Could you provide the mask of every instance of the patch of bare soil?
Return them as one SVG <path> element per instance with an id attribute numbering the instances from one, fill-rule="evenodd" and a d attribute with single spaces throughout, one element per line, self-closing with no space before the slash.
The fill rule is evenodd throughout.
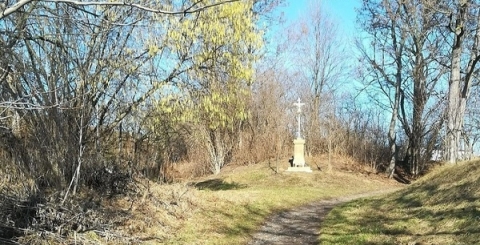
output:
<path id="1" fill-rule="evenodd" d="M 303 244 L 319 244 L 318 238 L 321 224 L 329 212 L 336 206 L 342 203 L 361 198 L 369 197 L 384 194 L 398 190 L 398 188 L 391 188 L 384 190 L 364 193 L 326 200 L 322 200 L 318 201 L 286 211 L 276 214 L 269 218 L 255 234 L 253 234 L 252 239 L 248 244 L 253 245 L 273 244 L 280 245 Z"/>

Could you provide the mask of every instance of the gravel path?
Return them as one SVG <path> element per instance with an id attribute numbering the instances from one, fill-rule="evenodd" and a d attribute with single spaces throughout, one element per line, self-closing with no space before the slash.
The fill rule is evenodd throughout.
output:
<path id="1" fill-rule="evenodd" d="M 248 244 L 253 245 L 273 244 L 277 245 L 308 244 L 318 244 L 318 241 L 320 226 L 326 216 L 336 205 L 356 199 L 360 198 L 373 196 L 392 192 L 399 189 L 390 189 L 386 190 L 371 192 L 348 196 L 327 200 L 321 200 L 287 211 L 276 214 L 270 217 L 257 232 L 253 234 L 252 239 Z"/>

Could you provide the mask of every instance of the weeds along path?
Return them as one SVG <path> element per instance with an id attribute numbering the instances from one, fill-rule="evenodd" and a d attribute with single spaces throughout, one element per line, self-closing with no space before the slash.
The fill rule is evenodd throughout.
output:
<path id="1" fill-rule="evenodd" d="M 389 193 L 399 189 L 397 188 L 390 188 L 385 190 L 370 192 L 347 196 L 326 200 L 322 200 L 318 201 L 286 211 L 276 214 L 270 217 L 254 235 L 253 233 L 252 240 L 247 244 L 252 245 L 274 244 L 278 245 L 305 244 L 318 244 L 318 241 L 320 226 L 326 216 L 336 205 L 360 198 L 369 197 Z"/>

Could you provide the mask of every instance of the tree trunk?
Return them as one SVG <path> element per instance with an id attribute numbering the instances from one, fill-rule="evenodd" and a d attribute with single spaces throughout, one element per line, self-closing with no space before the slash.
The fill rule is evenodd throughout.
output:
<path id="1" fill-rule="evenodd" d="M 425 109 L 425 105 L 427 100 L 426 87 L 426 82 L 423 71 L 423 58 L 418 56 L 421 56 L 421 54 L 417 54 L 417 61 L 415 72 L 414 93 L 414 101 L 412 126 L 411 143 L 412 152 L 411 161 L 411 174 L 416 177 L 419 173 L 419 166 L 421 162 L 421 149 L 423 149 L 423 138 L 424 132 L 423 113 Z"/>
<path id="2" fill-rule="evenodd" d="M 451 75 L 449 85 L 448 98 L 447 121 L 446 144 L 446 159 L 448 163 L 454 164 L 457 160 L 457 156 L 459 140 L 460 132 L 459 118 L 460 90 L 460 67 L 461 45 L 455 45 L 452 51 L 452 56 Z"/>
<path id="3" fill-rule="evenodd" d="M 210 169 L 214 175 L 219 174 L 221 170 L 228 160 L 227 157 L 230 153 L 232 147 L 227 141 L 228 141 L 226 133 L 221 130 L 213 130 L 207 129 L 208 139 L 207 137 L 206 146 L 209 154 L 210 160 Z"/>
<path id="4" fill-rule="evenodd" d="M 464 147 L 463 159 L 466 160 L 471 160 L 473 157 L 473 142 L 470 138 L 466 133 L 464 133 L 462 134 L 464 142 L 465 149 Z"/>
<path id="5" fill-rule="evenodd" d="M 397 159 L 396 144 L 396 135 L 395 130 L 396 120 L 398 112 L 398 107 L 394 107 L 390 123 L 388 136 L 390 152 L 390 162 L 387 171 L 389 178 L 393 178 L 394 173 L 395 171 L 395 167 Z"/>
<path id="6" fill-rule="evenodd" d="M 389 128 L 388 137 L 390 153 L 390 162 L 387 171 L 389 178 L 393 178 L 394 173 L 395 171 L 395 167 L 397 159 L 396 144 L 396 132 L 395 132 L 399 106 L 401 93 L 400 92 L 401 80 L 401 76 L 400 71 L 397 75 L 397 80 L 395 88 L 395 98 L 392 110 L 392 113 Z"/>
<path id="7" fill-rule="evenodd" d="M 390 162 L 387 171 L 388 175 L 389 173 L 389 178 L 393 178 L 394 173 L 395 171 L 395 167 L 397 159 L 396 144 L 396 135 L 395 131 L 396 127 L 396 123 L 398 116 L 398 112 L 400 104 L 400 99 L 402 95 L 401 91 L 402 79 L 402 71 L 403 65 L 402 61 L 403 45 L 403 40 L 399 43 L 397 43 L 397 39 L 394 31 L 392 31 L 392 38 L 395 51 L 395 61 L 397 70 L 395 77 L 395 96 L 392 110 L 392 114 L 389 127 L 389 131 L 388 136 L 390 152 Z"/>
<path id="8" fill-rule="evenodd" d="M 458 12 L 455 17 L 455 20 L 451 19 L 451 22 L 456 22 L 450 25 L 450 29 L 454 35 L 454 43 L 452 47 L 451 66 L 451 74 L 449 84 L 448 98 L 447 119 L 446 146 L 446 161 L 451 164 L 456 163 L 458 158 L 458 148 L 461 135 L 462 127 L 469 87 L 470 87 L 470 78 L 465 75 L 464 87 L 461 94 L 461 62 L 462 50 L 464 43 L 465 21 L 468 8 L 468 2 L 464 2 L 460 4 Z M 469 66 L 466 72 L 469 75 L 469 70 L 472 71 L 478 58 L 473 50 L 472 56 L 469 62 Z M 478 39 L 480 32 L 477 28 L 474 44 L 475 49 L 478 44 Z"/>

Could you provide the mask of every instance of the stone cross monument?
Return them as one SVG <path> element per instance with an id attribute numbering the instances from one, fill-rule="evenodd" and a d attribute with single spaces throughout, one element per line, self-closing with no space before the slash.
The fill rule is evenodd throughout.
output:
<path id="1" fill-rule="evenodd" d="M 298 98 L 297 102 L 293 105 L 297 107 L 297 123 L 298 125 L 296 135 L 296 140 L 295 138 L 293 142 L 294 144 L 294 153 L 292 166 L 289 167 L 287 171 L 304 172 L 312 172 L 312 171 L 305 163 L 305 156 L 304 158 L 305 150 L 305 139 L 302 138 L 301 129 L 301 118 L 302 110 L 301 108 L 306 104 L 301 102 L 300 98 Z"/>
<path id="2" fill-rule="evenodd" d="M 301 114 L 302 112 L 301 107 L 306 104 L 305 103 L 301 103 L 300 98 L 298 98 L 297 103 L 294 103 L 295 106 L 297 106 L 297 121 L 298 125 L 297 132 L 297 139 L 301 139 Z"/>

